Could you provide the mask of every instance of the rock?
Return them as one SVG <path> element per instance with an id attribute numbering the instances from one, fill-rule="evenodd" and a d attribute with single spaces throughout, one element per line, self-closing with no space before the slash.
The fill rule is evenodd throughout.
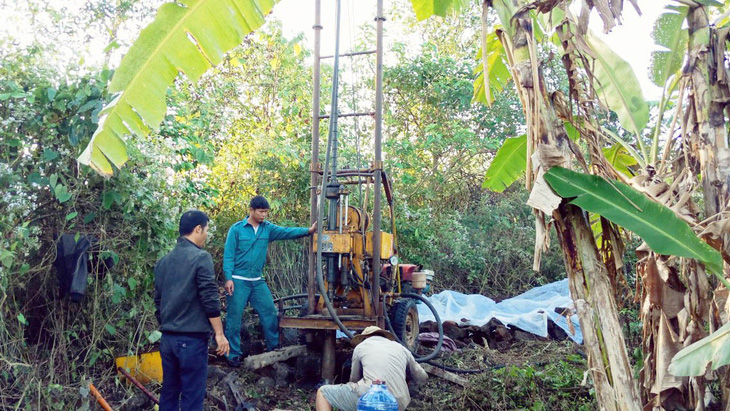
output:
<path id="1" fill-rule="evenodd" d="M 207 380 L 216 383 L 220 380 L 224 378 L 228 373 L 227 371 L 220 367 L 218 366 L 212 365 L 208 367 Z"/>
<path id="2" fill-rule="evenodd" d="M 456 323 L 452 321 L 447 321 L 443 323 L 444 335 L 448 336 L 453 339 L 459 341 L 464 339 L 468 336 L 468 332 L 466 329 L 462 328 Z"/>
<path id="3" fill-rule="evenodd" d="M 434 321 L 428 320 L 430 321 L 425 321 L 419 324 L 420 332 L 438 332 L 438 326 L 436 322 Z"/>
<path id="4" fill-rule="evenodd" d="M 488 323 L 481 327 L 480 332 L 486 336 L 487 342 L 490 348 L 494 349 L 503 350 L 509 348 L 514 341 L 513 330 L 508 328 L 495 318 L 492 318 Z"/>
<path id="5" fill-rule="evenodd" d="M 151 400 L 147 396 L 140 392 L 134 395 L 126 404 L 125 408 L 130 410 L 149 409 L 153 405 Z"/>
<path id="6" fill-rule="evenodd" d="M 496 327 L 492 332 L 491 335 L 495 336 L 499 340 L 511 340 L 514 338 L 514 334 L 513 330 L 510 329 L 505 326 L 501 326 Z"/>
<path id="7" fill-rule="evenodd" d="M 284 363 L 277 363 L 272 366 L 274 370 L 274 379 L 277 387 L 282 387 L 287 386 L 289 382 L 293 381 L 294 372 L 292 367 Z"/>
<path id="8" fill-rule="evenodd" d="M 549 339 L 542 337 L 538 336 L 534 334 L 530 333 L 517 329 L 515 329 L 514 334 L 514 336 L 515 340 L 520 341 L 535 341 L 539 340 L 542 341 L 546 341 Z"/>
<path id="9" fill-rule="evenodd" d="M 256 386 L 262 388 L 272 388 L 276 385 L 274 379 L 273 379 L 269 377 L 262 377 L 256 382 Z"/>
<path id="10" fill-rule="evenodd" d="M 548 320 L 548 335 L 552 338 L 560 341 L 564 340 L 568 338 L 567 332 L 560 327 L 555 324 L 552 320 Z"/>
<path id="11" fill-rule="evenodd" d="M 504 325 L 501 321 L 496 318 L 491 318 L 486 324 L 481 327 L 480 327 L 482 332 L 487 335 L 494 329 L 499 326 L 504 326 Z"/>
<path id="12" fill-rule="evenodd" d="M 285 328 L 280 330 L 281 338 L 281 346 L 285 347 L 286 346 L 303 344 L 305 342 L 301 331 L 297 329 L 289 328 Z"/>
<path id="13" fill-rule="evenodd" d="M 263 341 L 251 341 L 250 346 L 250 355 L 256 355 L 265 352 L 265 346 Z"/>

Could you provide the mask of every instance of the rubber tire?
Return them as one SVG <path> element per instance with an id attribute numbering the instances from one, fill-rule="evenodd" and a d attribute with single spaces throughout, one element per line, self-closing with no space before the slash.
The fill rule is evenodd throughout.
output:
<path id="1" fill-rule="evenodd" d="M 396 335 L 411 352 L 416 352 L 419 345 L 418 338 L 419 330 L 419 321 L 417 305 L 413 299 L 408 298 L 399 300 L 391 307 L 389 315 L 391 321 L 391 325 Z"/>

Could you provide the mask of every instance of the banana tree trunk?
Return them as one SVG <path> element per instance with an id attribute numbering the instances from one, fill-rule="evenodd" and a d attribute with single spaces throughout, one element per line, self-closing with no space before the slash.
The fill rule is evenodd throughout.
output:
<path id="1" fill-rule="evenodd" d="M 726 210 L 728 199 L 728 176 L 730 172 L 730 153 L 726 126 L 725 111 L 730 95 L 725 55 L 728 28 L 717 29 L 709 24 L 707 6 L 690 7 L 687 17 L 689 37 L 688 64 L 684 71 L 690 76 L 688 107 L 684 120 L 686 125 L 684 130 L 689 136 L 690 145 L 683 148 L 689 157 L 699 161 L 705 210 L 705 220 Z M 709 289 L 706 295 L 698 295 L 705 298 L 684 298 L 689 303 L 686 308 L 690 314 L 687 329 L 693 331 L 686 336 L 685 346 L 703 337 L 709 303 L 712 299 L 712 293 Z M 697 409 L 702 409 L 704 400 L 704 378 L 700 377 L 691 380 L 694 403 Z M 723 409 L 730 410 L 730 368 L 721 377 Z M 730 242 L 727 234 L 723 234 L 717 246 L 722 252 Z M 710 316 L 710 330 L 721 324 L 714 324 Z"/>
<path id="2" fill-rule="evenodd" d="M 687 71 L 690 76 L 690 91 L 689 97 L 690 109 L 686 111 L 690 117 L 687 131 L 691 134 L 692 151 L 698 155 L 701 169 L 706 218 L 724 210 L 727 202 L 727 182 L 730 157 L 724 112 L 730 92 L 728 91 L 727 74 L 724 64 L 725 38 L 721 38 L 721 44 L 717 44 L 717 31 L 709 26 L 708 11 L 704 5 L 689 8 L 687 19 L 689 30 L 689 57 Z"/>
<path id="3" fill-rule="evenodd" d="M 596 390 L 596 395 L 600 408 L 604 410 L 642 410 L 637 387 L 628 358 L 613 288 L 606 267 L 602 261 L 597 248 L 595 239 L 586 215 L 580 208 L 569 204 L 562 204 L 553 214 L 566 266 L 571 291 L 578 313 L 588 355 L 588 365 L 591 370 Z"/>
<path id="4" fill-rule="evenodd" d="M 552 214 L 554 218 L 565 260 L 572 296 L 576 303 L 589 359 L 589 365 L 593 378 L 600 408 L 606 410 L 638 410 L 642 409 L 636 383 L 633 379 L 613 290 L 606 267 L 601 261 L 594 237 L 587 219 L 580 208 L 563 203 Z M 563 122 L 559 120 L 552 102 L 547 96 L 547 87 L 540 71 L 533 28 L 529 8 L 515 9 L 516 4 L 509 0 L 496 0 L 491 4 L 496 8 L 506 32 L 499 36 L 511 66 L 511 72 L 526 115 L 528 131 L 527 170 L 527 189 L 544 190 L 547 186 L 541 186 L 542 172 L 553 165 L 564 165 L 570 162 L 570 144 Z M 533 158 L 537 161 L 537 172 L 533 172 L 532 162 Z"/>

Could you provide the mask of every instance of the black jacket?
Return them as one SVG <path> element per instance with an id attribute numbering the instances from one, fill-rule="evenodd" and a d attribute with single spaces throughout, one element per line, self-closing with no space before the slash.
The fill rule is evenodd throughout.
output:
<path id="1" fill-rule="evenodd" d="M 209 333 L 212 329 L 208 319 L 220 316 L 220 306 L 219 291 L 215 280 L 212 256 L 184 237 L 179 237 L 175 248 L 158 262 L 155 267 L 155 294 L 156 316 L 162 332 L 181 333 Z"/>

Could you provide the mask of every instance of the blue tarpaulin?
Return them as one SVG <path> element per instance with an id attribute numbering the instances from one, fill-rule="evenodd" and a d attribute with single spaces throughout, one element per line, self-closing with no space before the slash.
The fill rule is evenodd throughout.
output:
<path id="1" fill-rule="evenodd" d="M 453 321 L 462 325 L 472 325 L 481 326 L 487 323 L 490 319 L 495 318 L 507 326 L 513 326 L 542 337 L 548 337 L 548 318 L 566 332 L 570 338 L 581 344 L 583 339 L 577 315 L 569 315 L 573 327 L 569 327 L 566 317 L 555 312 L 555 307 L 573 309 L 573 301 L 570 295 L 567 279 L 532 289 L 518 296 L 504 300 L 498 303 L 488 297 L 477 294 L 468 295 L 453 291 L 447 290 L 427 298 L 437 311 L 442 321 Z M 434 316 L 426 305 L 421 303 L 418 307 L 420 322 L 434 320 Z"/>

